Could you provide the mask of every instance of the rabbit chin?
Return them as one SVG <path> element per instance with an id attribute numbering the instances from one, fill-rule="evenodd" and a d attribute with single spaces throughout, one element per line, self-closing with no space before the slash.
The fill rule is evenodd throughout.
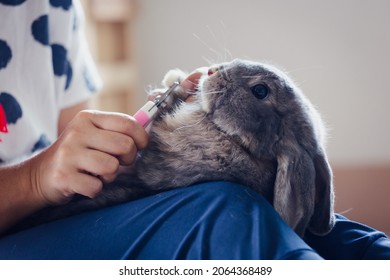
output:
<path id="1" fill-rule="evenodd" d="M 196 95 L 196 99 L 200 104 L 202 108 L 206 113 L 210 113 L 211 112 L 209 96 L 213 91 L 213 87 L 211 83 L 210 82 L 210 77 L 206 74 L 207 75 L 203 74 L 199 80 L 198 86 L 198 90 Z"/>

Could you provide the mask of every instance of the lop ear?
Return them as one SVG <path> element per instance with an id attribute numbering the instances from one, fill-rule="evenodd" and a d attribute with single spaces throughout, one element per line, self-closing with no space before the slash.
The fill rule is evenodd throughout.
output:
<path id="1" fill-rule="evenodd" d="M 316 155 L 313 160 L 315 168 L 316 174 L 316 178 L 315 182 L 316 186 L 314 212 L 309 224 L 309 230 L 313 233 L 317 235 L 324 235 L 330 232 L 333 227 L 335 223 L 334 210 L 334 198 L 333 181 L 332 172 L 329 163 L 325 154 L 322 150 L 321 152 Z"/>
<path id="2" fill-rule="evenodd" d="M 278 166 L 274 189 L 274 194 L 273 205 L 275 209 L 289 226 L 295 230 L 298 235 L 303 236 L 306 229 L 314 212 L 315 194 L 315 170 L 313 162 L 307 152 L 301 149 L 299 149 L 293 153 L 287 154 L 282 154 L 277 156 Z"/>
<path id="3" fill-rule="evenodd" d="M 303 236 L 307 228 L 312 232 L 318 235 L 323 235 L 329 232 L 334 225 L 333 204 L 333 192 L 331 171 L 328 163 L 323 153 L 317 155 L 313 158 L 307 151 L 299 147 L 295 147 L 289 154 L 282 154 L 277 156 L 278 165 L 274 191 L 274 196 L 273 205 L 276 210 L 290 227 L 291 227 L 301 236 Z"/>

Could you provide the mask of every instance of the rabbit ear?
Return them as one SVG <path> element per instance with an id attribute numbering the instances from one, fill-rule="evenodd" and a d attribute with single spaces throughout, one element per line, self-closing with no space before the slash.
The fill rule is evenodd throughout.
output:
<path id="1" fill-rule="evenodd" d="M 282 154 L 277 156 L 277 162 L 278 164 L 274 190 L 273 206 L 289 226 L 293 228 L 299 236 L 303 236 L 314 210 L 315 196 L 315 181 L 316 181 L 314 164 L 310 156 L 305 150 L 299 148 L 288 154 Z"/>
<path id="2" fill-rule="evenodd" d="M 306 228 L 318 235 L 323 235 L 329 232 L 332 228 L 334 224 L 332 175 L 329 165 L 324 153 L 317 154 L 314 158 L 305 150 L 297 146 L 288 154 L 282 154 L 277 156 L 278 165 L 274 193 L 274 198 L 273 203 L 276 210 L 286 222 L 290 226 L 301 236 L 303 236 Z"/>
<path id="3" fill-rule="evenodd" d="M 313 233 L 317 235 L 324 235 L 328 233 L 333 227 L 335 222 L 334 215 L 334 195 L 332 177 L 332 172 L 329 164 L 325 154 L 322 150 L 320 153 L 315 156 L 313 160 L 315 168 L 316 174 L 316 178 L 315 182 L 316 186 L 314 212 L 309 224 L 309 230 Z"/>

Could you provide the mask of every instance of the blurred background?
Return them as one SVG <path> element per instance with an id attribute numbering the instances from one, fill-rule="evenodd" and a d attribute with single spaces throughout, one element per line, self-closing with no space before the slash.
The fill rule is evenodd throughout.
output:
<path id="1" fill-rule="evenodd" d="M 144 103 L 148 86 L 157 87 L 168 69 L 177 68 L 190 72 L 196 68 L 237 58 L 242 58 L 275 64 L 288 73 L 320 111 L 329 129 L 327 152 L 333 169 L 336 193 L 336 209 L 346 216 L 377 228 L 390 234 L 390 112 L 390 92 L 389 88 L 390 74 L 390 16 L 390 0 L 343 1 L 297 0 L 292 1 L 272 0 L 163 0 L 82 0 L 87 20 L 86 31 L 90 46 L 105 84 L 101 94 L 94 99 L 94 106 L 104 110 L 120 111 L 132 114 Z"/>

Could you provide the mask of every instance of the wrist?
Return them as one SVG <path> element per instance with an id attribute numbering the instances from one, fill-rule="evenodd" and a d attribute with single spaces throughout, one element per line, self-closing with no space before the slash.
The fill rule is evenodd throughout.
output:
<path id="1" fill-rule="evenodd" d="M 40 197 L 36 190 L 35 184 L 32 176 L 33 172 L 32 168 L 33 164 L 32 160 L 28 160 L 18 164 L 0 168 L 0 233 L 13 225 L 25 217 L 46 206 L 45 202 Z"/>
<path id="2" fill-rule="evenodd" d="M 43 191 L 43 174 L 42 172 L 44 169 L 41 158 L 44 152 L 36 156 L 27 162 L 26 163 L 26 169 L 28 173 L 28 181 L 26 186 L 30 189 L 25 192 L 31 195 L 30 199 L 38 208 L 42 208 L 50 205 L 49 201 L 46 198 Z"/>

